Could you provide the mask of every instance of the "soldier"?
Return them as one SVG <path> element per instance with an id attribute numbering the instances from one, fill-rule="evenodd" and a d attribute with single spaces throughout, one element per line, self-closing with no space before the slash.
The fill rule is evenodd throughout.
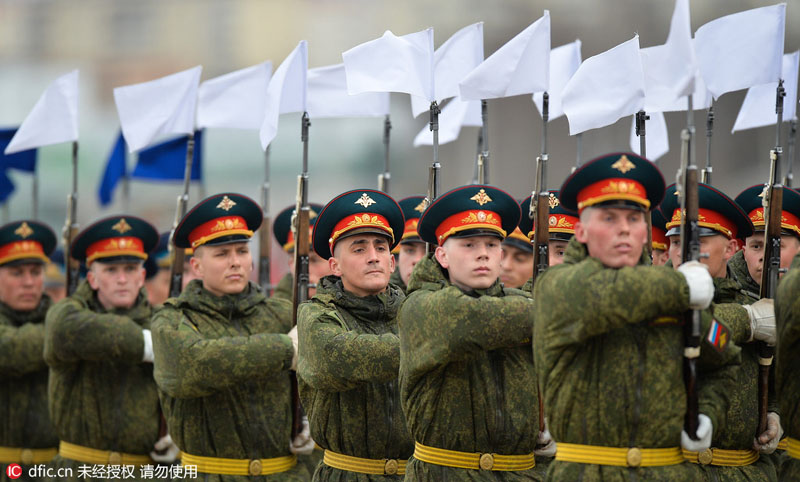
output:
<path id="1" fill-rule="evenodd" d="M 414 456 L 407 466 L 406 480 L 540 480 L 534 472 L 534 448 L 538 432 L 537 390 L 530 344 L 533 304 L 530 296 L 518 290 L 503 287 L 499 280 L 502 239 L 517 227 L 520 214 L 519 205 L 509 194 L 484 184 L 457 188 L 437 198 L 423 213 L 418 226 L 421 238 L 437 247 L 435 252 L 426 256 L 416 267 L 409 283 L 409 294 L 398 315 L 400 334 L 400 384 L 403 407 L 415 445 Z"/>
<path id="2" fill-rule="evenodd" d="M 146 465 L 155 460 L 167 462 L 175 459 L 177 451 L 168 435 L 159 436 L 160 413 L 158 396 L 153 376 L 150 324 L 151 309 L 144 288 L 144 260 L 157 242 L 158 234 L 150 224 L 134 216 L 113 216 L 99 220 L 82 231 L 73 241 L 70 252 L 76 259 L 87 264 L 87 276 L 74 293 L 52 307 L 46 315 L 44 356 L 49 368 L 49 399 L 50 413 L 60 439 L 59 454 L 52 460 L 55 469 L 72 469 L 72 480 L 81 479 L 79 467 L 83 465 Z M 163 456 L 153 451 L 169 449 Z M 98 473 L 91 478 L 106 477 Z"/>
<path id="3" fill-rule="evenodd" d="M 30 465 L 48 463 L 56 454 L 58 441 L 48 413 L 47 400 L 48 369 L 43 357 L 45 314 L 52 303 L 48 295 L 43 293 L 44 266 L 56 244 L 56 236 L 50 228 L 36 221 L 24 220 L 10 223 L 0 227 L 0 395 L 0 405 L 3 415 L 0 419 L 0 464 L 22 464 L 22 480 L 40 480 L 29 476 Z M 0 474 L 0 482 L 9 480 L 5 471 Z"/>
<path id="4" fill-rule="evenodd" d="M 787 275 L 779 283 L 775 300 L 777 321 L 777 344 L 776 351 L 775 384 L 778 397 L 780 411 L 784 416 L 783 422 L 786 429 L 788 459 L 782 464 L 780 472 L 781 480 L 792 481 L 800 480 L 800 379 L 797 375 L 797 369 L 800 364 L 800 256 L 796 256 Z"/>
<path id="5" fill-rule="evenodd" d="M 702 259 L 712 272 L 715 289 L 713 310 L 715 318 L 732 329 L 732 340 L 742 348 L 742 363 L 737 369 L 736 385 L 730 394 L 731 402 L 725 416 L 726 424 L 714 432 L 711 449 L 700 453 L 683 453 L 691 463 L 700 463 L 709 480 L 778 480 L 772 459 L 759 454 L 771 454 L 776 448 L 781 430 L 775 400 L 770 401 L 768 417 L 768 430 L 755 439 L 758 426 L 758 350 L 755 341 L 765 341 L 774 345 L 775 325 L 772 301 L 748 297 L 733 274 L 727 261 L 737 250 L 736 238 L 749 239 L 753 233 L 753 224 L 741 206 L 713 187 L 700 183 L 698 187 L 699 201 L 699 225 Z M 680 265 L 680 208 L 674 185 L 667 188 L 662 209 L 672 217 L 666 224 L 673 266 Z M 760 197 L 757 208 L 754 200 L 750 202 L 751 218 L 756 218 L 756 211 L 762 214 L 761 228 L 763 232 L 763 210 Z"/>
<path id="6" fill-rule="evenodd" d="M 63 250 L 57 248 L 49 255 L 49 260 L 45 265 L 45 271 L 44 291 L 50 298 L 53 304 L 66 297 L 66 284 L 65 267 Z"/>
<path id="7" fill-rule="evenodd" d="M 669 259 L 669 240 L 666 236 L 666 225 L 667 221 L 660 208 L 651 210 L 651 230 L 652 234 L 651 251 L 652 264 L 658 266 L 664 266 Z"/>
<path id="8" fill-rule="evenodd" d="M 152 252 L 148 253 L 148 258 L 145 262 L 146 275 L 145 282 L 145 286 L 148 296 L 148 300 L 151 306 L 160 306 L 169 296 L 171 273 L 171 263 L 169 247 L 169 242 L 170 232 L 163 232 L 159 237 L 158 243 Z"/>
<path id="9" fill-rule="evenodd" d="M 300 306 L 298 314 L 300 357 L 298 372 L 300 395 L 310 420 L 313 439 L 325 449 L 323 463 L 317 467 L 313 481 L 359 481 L 402 480 L 406 461 L 413 449 L 400 404 L 397 381 L 400 354 L 395 316 L 405 296 L 399 288 L 388 283 L 395 266 L 391 250 L 400 241 L 404 220 L 401 208 L 391 197 L 379 191 L 365 189 L 345 192 L 328 203 L 319 214 L 313 233 L 313 248 L 320 257 L 328 260 L 333 275 L 322 278 L 316 294 L 310 301 Z"/>
<path id="10" fill-rule="evenodd" d="M 389 282 L 399 287 L 405 292 L 414 267 L 426 253 L 426 246 L 419 236 L 417 229 L 419 218 L 427 206 L 427 199 L 423 196 L 410 196 L 397 202 L 402 208 L 405 221 L 405 227 L 399 245 L 393 250 L 396 260 L 397 268 L 390 278 Z"/>
<path id="11" fill-rule="evenodd" d="M 178 298 L 170 298 L 153 317 L 153 339 L 155 358 L 155 377 L 168 423 L 182 452 L 181 461 L 184 466 L 194 466 L 206 481 L 236 481 L 264 475 L 263 480 L 304 480 L 309 477 L 305 468 L 297 464 L 295 452 L 309 451 L 307 432 L 291 440 L 292 416 L 290 374 L 296 363 L 296 330 L 291 327 L 290 302 L 279 298 L 267 299 L 256 284 L 249 281 L 253 266 L 249 241 L 262 222 L 262 211 L 257 203 L 240 194 L 220 193 L 201 201 L 185 215 L 175 230 L 174 243 L 177 249 L 193 248 L 191 265 L 198 278 L 191 281 Z"/>
<path id="12" fill-rule="evenodd" d="M 295 266 L 294 261 L 294 247 L 295 239 L 292 226 L 292 219 L 296 206 L 291 205 L 280 212 L 275 219 L 273 225 L 273 234 L 288 256 L 288 263 L 289 271 L 279 282 L 272 295 L 291 301 L 293 295 L 294 273 Z M 309 249 L 309 285 L 309 297 L 313 296 L 320 279 L 330 274 L 330 269 L 327 262 L 316 254 L 313 249 Z M 313 230 L 316 219 L 323 206 L 315 203 L 310 203 L 309 229 Z"/>
<path id="13" fill-rule="evenodd" d="M 537 280 L 535 291 L 534 355 L 550 430 L 557 441 L 556 457 L 548 472 L 548 480 L 692 480 L 700 476 L 696 467 L 685 463 L 680 446 L 695 452 L 709 447 L 714 427 L 720 427 L 727 407 L 727 392 L 732 386 L 739 349 L 722 336 L 702 343 L 699 381 L 699 440 L 693 440 L 682 430 L 686 406 L 683 379 L 683 328 L 677 319 L 688 309 L 707 309 L 713 296 L 713 283 L 704 264 L 687 262 L 678 269 L 651 266 L 644 247 L 647 241 L 646 212 L 661 201 L 665 190 L 663 178 L 654 163 L 634 154 L 608 154 L 583 165 L 566 180 L 560 191 L 560 204 L 581 214 L 563 264 L 547 269 Z M 711 325 L 709 312 L 703 312 L 704 321 Z"/>

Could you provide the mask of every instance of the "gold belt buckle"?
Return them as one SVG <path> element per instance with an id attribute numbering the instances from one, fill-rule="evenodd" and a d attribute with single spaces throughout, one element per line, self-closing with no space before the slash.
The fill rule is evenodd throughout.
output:
<path id="1" fill-rule="evenodd" d="M 249 475 L 254 476 L 261 475 L 262 469 L 262 464 L 261 460 L 257 459 L 254 459 L 249 462 L 248 472 L 249 470 Z"/>
<path id="2" fill-rule="evenodd" d="M 494 458 L 493 454 L 489 453 L 481 454 L 479 461 L 479 465 L 482 470 L 491 470 L 494 465 Z"/>
<path id="3" fill-rule="evenodd" d="M 33 451 L 30 449 L 26 448 L 21 451 L 20 458 L 20 460 L 23 465 L 29 465 L 33 463 Z"/>
<path id="4" fill-rule="evenodd" d="M 711 463 L 713 459 L 713 453 L 711 449 L 710 448 L 702 451 L 698 453 L 698 462 L 703 465 L 707 465 Z"/>
<path id="5" fill-rule="evenodd" d="M 397 459 L 389 459 L 385 461 L 384 468 L 384 473 L 387 475 L 396 475 L 398 471 L 399 465 Z"/>
<path id="6" fill-rule="evenodd" d="M 640 448 L 636 447 L 633 447 L 628 449 L 626 456 L 626 462 L 629 467 L 640 467 L 642 460 L 642 453 Z"/>
<path id="7" fill-rule="evenodd" d="M 122 459 L 122 455 L 118 452 L 112 451 L 109 453 L 108 460 L 108 464 L 111 465 L 121 465 Z"/>

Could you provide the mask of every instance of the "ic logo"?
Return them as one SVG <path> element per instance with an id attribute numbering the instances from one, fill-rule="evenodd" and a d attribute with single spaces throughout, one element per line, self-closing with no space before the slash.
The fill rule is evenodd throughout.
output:
<path id="1" fill-rule="evenodd" d="M 6 472 L 7 476 L 11 479 L 17 479 L 21 477 L 22 473 L 22 467 L 18 464 L 13 463 L 7 466 Z"/>

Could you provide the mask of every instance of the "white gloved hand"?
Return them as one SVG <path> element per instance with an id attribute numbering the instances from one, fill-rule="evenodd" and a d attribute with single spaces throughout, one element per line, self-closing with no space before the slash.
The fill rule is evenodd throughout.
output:
<path id="1" fill-rule="evenodd" d="M 144 340 L 144 346 L 142 362 L 145 363 L 154 363 L 154 356 L 153 351 L 151 331 L 147 329 L 143 329 L 142 332 Z"/>
<path id="2" fill-rule="evenodd" d="M 780 440 L 783 434 L 783 430 L 780 423 L 780 416 L 774 412 L 767 412 L 767 430 L 754 439 L 753 448 L 763 454 L 771 454 L 775 451 Z"/>
<path id="3" fill-rule="evenodd" d="M 751 334 L 748 341 L 758 340 L 766 342 L 769 345 L 774 346 L 776 342 L 776 324 L 773 299 L 763 298 L 750 305 L 743 305 L 743 308 L 749 313 Z"/>
<path id="4" fill-rule="evenodd" d="M 680 265 L 677 269 L 684 276 L 689 287 L 689 309 L 701 310 L 708 308 L 714 296 L 714 287 L 712 278 L 709 273 L 707 266 L 697 261 L 689 261 Z"/>
<path id="5" fill-rule="evenodd" d="M 296 455 L 308 455 L 312 453 L 316 444 L 310 435 L 310 428 L 308 420 L 304 415 L 302 423 L 302 429 L 300 433 L 296 435 L 294 439 L 290 443 L 290 451 Z"/>
<path id="6" fill-rule="evenodd" d="M 288 335 L 292 342 L 294 352 L 290 369 L 295 371 L 297 370 L 298 352 L 298 341 L 297 328 L 298 327 L 294 326 L 287 335 Z"/>
<path id="7" fill-rule="evenodd" d="M 711 447 L 713 428 L 710 418 L 703 414 L 699 414 L 697 432 L 698 440 L 694 440 L 690 438 L 686 431 L 682 429 L 681 436 L 681 445 L 684 449 L 695 452 L 700 452 Z"/>
<path id="8" fill-rule="evenodd" d="M 180 450 L 174 442 L 169 434 L 168 434 L 158 440 L 154 445 L 155 451 L 150 452 L 151 459 L 156 462 L 168 464 L 175 462 L 177 460 Z"/>
<path id="9" fill-rule="evenodd" d="M 546 418 L 545 421 L 545 430 L 538 433 L 534 454 L 537 456 L 554 457 L 557 449 L 555 441 L 553 440 L 548 428 Z"/>

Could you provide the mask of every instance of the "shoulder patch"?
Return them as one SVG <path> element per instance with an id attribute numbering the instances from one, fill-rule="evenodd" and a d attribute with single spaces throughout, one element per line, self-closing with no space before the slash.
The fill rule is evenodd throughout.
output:
<path id="1" fill-rule="evenodd" d="M 728 328 L 714 319 L 711 324 L 709 330 L 706 340 L 717 352 L 723 352 L 730 339 L 730 334 Z"/>

